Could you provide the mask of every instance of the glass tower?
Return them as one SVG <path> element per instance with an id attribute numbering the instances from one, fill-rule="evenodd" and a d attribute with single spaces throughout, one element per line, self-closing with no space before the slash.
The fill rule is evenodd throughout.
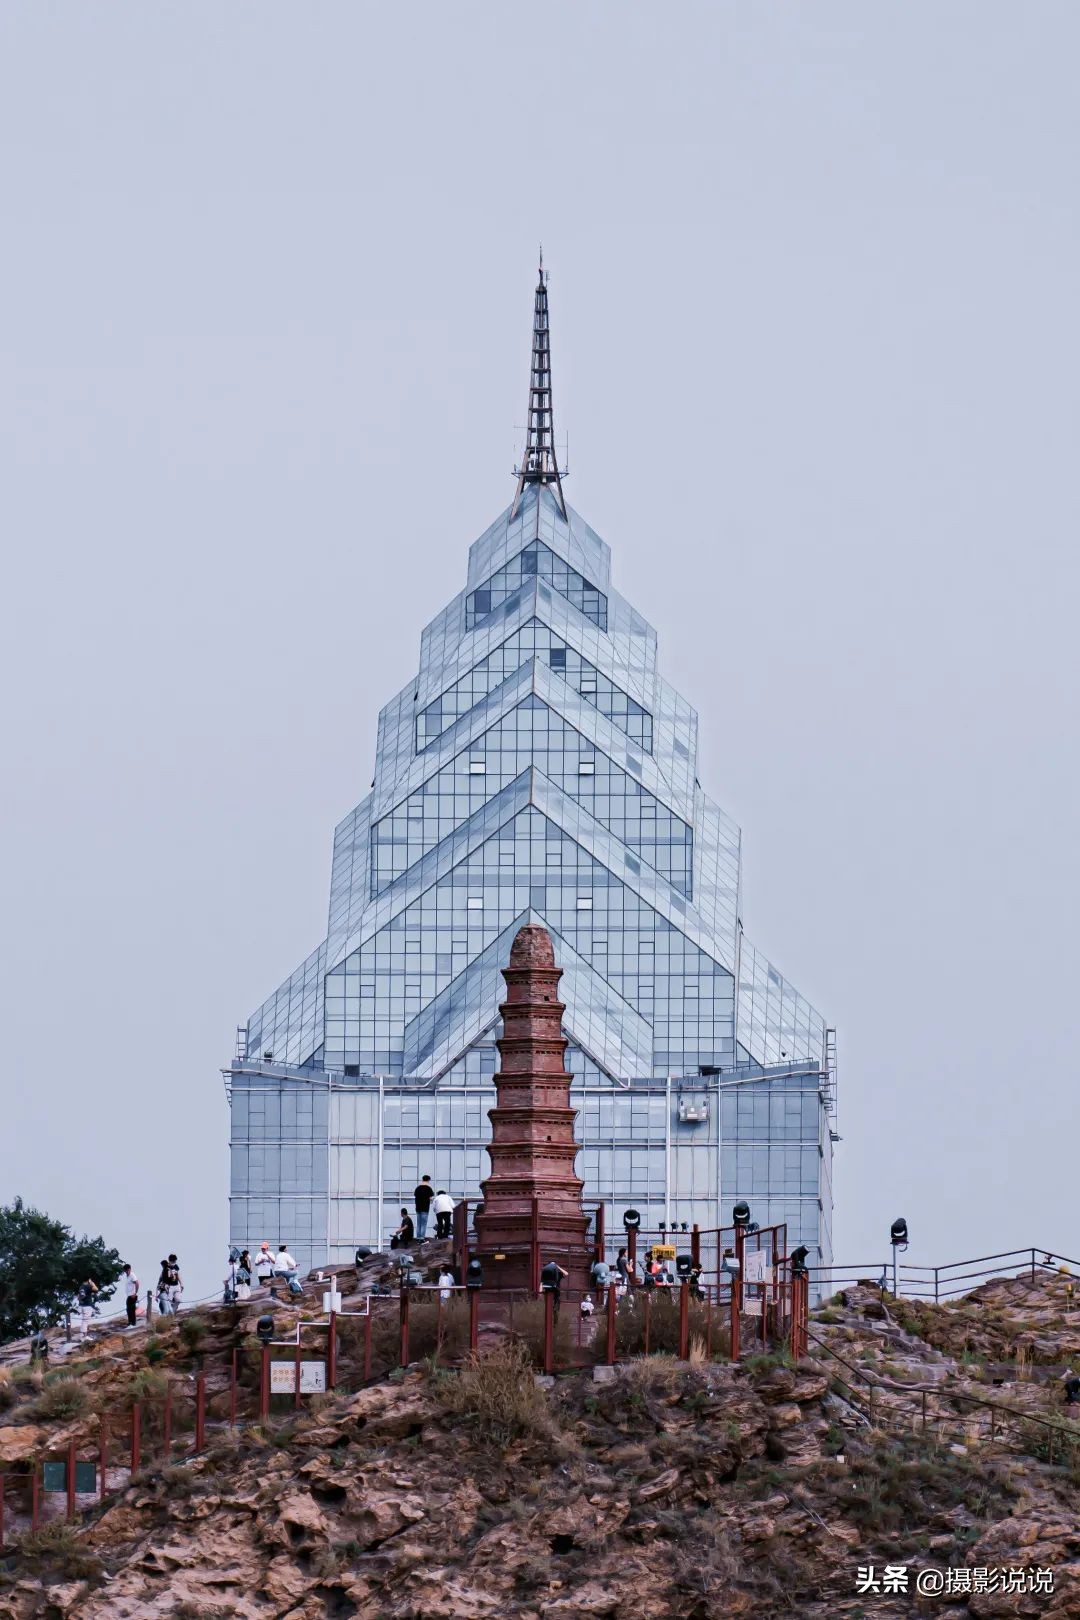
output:
<path id="1" fill-rule="evenodd" d="M 423 1172 L 456 1196 L 474 1199 L 486 1169 L 503 968 L 518 927 L 539 921 L 551 932 L 560 966 L 586 1202 L 606 1201 L 609 1232 L 633 1203 L 647 1226 L 686 1220 L 711 1229 L 729 1221 L 731 1203 L 746 1197 L 761 1226 L 779 1222 L 822 1263 L 831 1260 L 831 1169 L 836 1041 L 818 1013 L 744 936 L 741 918 L 739 828 L 705 795 L 697 778 L 697 714 L 659 675 L 655 630 L 612 586 L 609 547 L 565 501 L 553 434 L 548 296 L 542 267 L 534 301 L 527 440 L 513 502 L 470 547 L 465 587 L 422 632 L 418 674 L 380 713 L 373 790 L 335 829 L 327 936 L 243 1025 L 225 1082 L 231 1107 L 231 1237 L 242 1246 L 285 1238 L 304 1264 L 349 1259 L 358 1243 L 380 1247 Z"/>

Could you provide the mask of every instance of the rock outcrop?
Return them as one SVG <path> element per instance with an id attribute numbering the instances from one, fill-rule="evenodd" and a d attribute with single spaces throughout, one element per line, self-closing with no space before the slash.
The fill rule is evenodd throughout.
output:
<path id="1" fill-rule="evenodd" d="M 88 1502 L 72 1530 L 56 1520 L 0 1557 L 0 1614 L 15 1620 L 271 1619 L 440 1620 L 565 1620 L 855 1615 L 948 1617 L 1080 1616 L 1080 1433 L 1064 1418 L 1059 1385 L 1021 1378 L 994 1385 L 977 1362 L 939 1349 L 949 1323 L 926 1319 L 927 1337 L 874 1289 L 854 1289 L 816 1316 L 810 1357 L 794 1366 L 782 1355 L 749 1358 L 740 1366 L 657 1356 L 631 1361 L 600 1383 L 584 1368 L 537 1387 L 525 1348 L 504 1335 L 462 1370 L 424 1364 L 255 1426 L 212 1421 L 203 1453 L 150 1460 L 96 1511 Z M 8 1464 L 62 1435 L 92 1437 L 91 1410 L 53 1420 L 26 1414 L 42 1393 L 20 1383 L 8 1403 L 1 1437 Z M 135 1337 L 71 1362 L 91 1401 L 105 1401 L 147 1373 L 146 1342 Z M 983 1590 L 972 1577 L 991 1568 L 1048 1576 L 1053 1590 Z M 908 1567 L 912 1590 L 859 1594 L 860 1569 Z M 209 1313 L 198 1351 L 207 1366 L 237 1327 L 230 1312 Z M 960 1570 L 956 1589 L 932 1603 L 913 1592 L 917 1569 Z M 1051 1282 L 1042 1291 L 1043 1334 L 1066 1346 L 1070 1329 Z M 185 1378 L 184 1345 L 175 1327 L 153 1372 Z M 1050 1420 L 1058 1450 L 1046 1447 L 1047 1427 L 1024 1422 L 1024 1413 Z"/>

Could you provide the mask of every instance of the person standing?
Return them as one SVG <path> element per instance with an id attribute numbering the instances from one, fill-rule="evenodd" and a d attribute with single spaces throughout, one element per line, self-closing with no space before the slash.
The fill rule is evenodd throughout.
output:
<path id="1" fill-rule="evenodd" d="M 559 1313 L 562 1281 L 568 1276 L 568 1272 L 563 1268 L 552 1258 L 544 1266 L 541 1271 L 541 1288 L 543 1292 L 549 1292 L 553 1294 L 553 1313 L 557 1321 Z"/>
<path id="2" fill-rule="evenodd" d="M 438 1284 L 440 1292 L 440 1299 L 445 1305 L 451 1298 L 455 1281 L 453 1273 L 449 1268 L 448 1264 L 444 1263 L 441 1268 L 438 1279 Z"/>
<path id="3" fill-rule="evenodd" d="M 160 1263 L 159 1277 L 156 1286 L 157 1306 L 159 1314 L 163 1316 L 170 1314 L 167 1276 L 169 1263 L 167 1259 L 163 1258 Z"/>
<path id="4" fill-rule="evenodd" d="M 167 1295 L 171 1314 L 178 1314 L 183 1289 L 182 1278 L 176 1253 L 170 1253 L 166 1262 L 165 1273 Z"/>
<path id="5" fill-rule="evenodd" d="M 415 1235 L 418 1242 L 425 1241 L 429 1213 L 434 1196 L 434 1192 L 430 1175 L 424 1174 L 414 1191 L 414 1204 L 416 1215 Z"/>
<path id="6" fill-rule="evenodd" d="M 246 1301 L 250 1296 L 250 1287 L 252 1279 L 252 1263 L 249 1251 L 245 1248 L 241 1253 L 237 1268 L 236 1279 L 236 1289 L 238 1301 Z"/>
<path id="7" fill-rule="evenodd" d="M 80 1313 L 80 1337 L 85 1338 L 89 1322 L 94 1310 L 98 1288 L 93 1279 L 88 1277 L 80 1286 L 78 1292 L 78 1301 Z"/>
<path id="8" fill-rule="evenodd" d="M 432 1210 L 436 1218 L 436 1238 L 441 1239 L 448 1239 L 451 1234 L 451 1224 L 454 1207 L 454 1200 L 445 1190 L 441 1189 L 437 1192 L 432 1204 Z"/>
<path id="9" fill-rule="evenodd" d="M 139 1280 L 129 1262 L 125 1263 L 122 1268 L 120 1280 L 123 1284 L 128 1327 L 136 1326 L 136 1315 L 138 1298 L 140 1286 Z"/>
<path id="10" fill-rule="evenodd" d="M 264 1240 L 261 1244 L 255 1262 L 255 1269 L 257 1280 L 259 1286 L 268 1286 L 271 1280 L 274 1269 L 274 1255 L 271 1251 L 268 1242 Z"/>

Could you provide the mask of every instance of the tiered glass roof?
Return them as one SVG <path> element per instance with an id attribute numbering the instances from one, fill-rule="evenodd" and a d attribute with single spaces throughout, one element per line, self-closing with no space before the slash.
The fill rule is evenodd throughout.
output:
<path id="1" fill-rule="evenodd" d="M 697 777 L 697 716 L 657 672 L 657 635 L 612 585 L 609 547 L 564 500 L 551 431 L 546 285 L 542 275 L 536 298 L 529 445 L 514 501 L 471 547 L 464 590 L 423 630 L 418 674 L 380 714 L 373 790 L 336 830 L 327 938 L 248 1020 L 247 1056 L 311 1069 L 436 1080 L 494 1037 L 509 942 L 523 921 L 542 922 L 554 936 L 570 1040 L 592 1072 L 618 1080 L 754 1064 L 824 1060 L 824 1020 L 741 934 L 739 829 L 704 794 Z"/>

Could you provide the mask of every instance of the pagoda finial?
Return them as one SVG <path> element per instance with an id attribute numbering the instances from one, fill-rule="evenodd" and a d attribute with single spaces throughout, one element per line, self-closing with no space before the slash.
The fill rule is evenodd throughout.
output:
<path id="1" fill-rule="evenodd" d="M 568 517 L 562 489 L 562 470 L 558 467 L 554 439 L 550 361 L 550 335 L 547 284 L 541 243 L 537 287 L 535 292 L 526 444 L 521 466 L 515 469 L 518 483 L 510 518 L 517 513 L 526 484 L 552 485 L 563 518 Z"/>

